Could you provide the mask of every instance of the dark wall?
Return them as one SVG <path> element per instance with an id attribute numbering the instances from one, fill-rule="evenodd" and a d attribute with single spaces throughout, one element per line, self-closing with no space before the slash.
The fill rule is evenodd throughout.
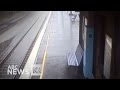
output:
<path id="1" fill-rule="evenodd" d="M 113 36 L 113 47 L 112 60 L 111 73 L 111 78 L 117 78 L 118 79 L 119 78 L 120 80 L 120 17 L 119 16 L 115 16 L 117 17 L 114 17 L 115 28 Z"/>
<path id="2" fill-rule="evenodd" d="M 107 35 L 111 37 L 112 39 L 112 50 L 111 57 L 110 72 L 110 78 L 118 78 L 116 79 L 120 78 L 120 40 L 119 42 L 120 36 L 120 17 L 116 15 L 107 15 L 101 14 L 100 17 L 97 13 L 97 17 L 96 15 L 94 18 L 95 25 L 94 23 L 95 31 L 95 35 L 94 50 L 94 59 L 93 72 L 97 79 L 98 78 L 103 78 L 102 75 L 103 74 L 104 58 L 105 42 L 105 35 Z"/>
<path id="3" fill-rule="evenodd" d="M 104 26 L 105 22 L 105 17 L 100 15 L 95 15 L 94 18 L 94 30 L 95 28 L 94 33 L 94 47 L 93 62 L 93 73 L 95 77 L 100 79 L 101 77 L 102 79 L 103 72 L 103 68 L 104 60 L 103 62 L 104 58 L 104 36 L 105 38 L 104 34 L 105 30 Z"/>
<path id="4" fill-rule="evenodd" d="M 112 51 L 111 56 L 110 73 L 110 78 L 120 78 L 120 12 L 109 12 L 105 11 L 107 12 L 102 13 L 104 12 L 84 12 L 83 15 L 84 16 L 88 18 L 89 24 L 89 25 L 94 27 L 94 51 L 93 68 L 93 73 L 96 79 L 97 78 L 103 78 L 104 76 L 103 77 L 104 62 L 104 58 L 105 42 L 105 36 L 106 34 L 110 37 L 112 38 Z M 82 32 L 83 28 L 82 26 L 84 26 L 83 23 L 82 23 L 80 27 L 80 28 Z M 80 42 L 82 46 L 82 41 L 83 41 L 81 36 L 80 35 L 81 42 L 80 40 Z M 82 16 L 81 18 L 83 18 Z M 84 21 L 80 21 L 82 22 Z"/>

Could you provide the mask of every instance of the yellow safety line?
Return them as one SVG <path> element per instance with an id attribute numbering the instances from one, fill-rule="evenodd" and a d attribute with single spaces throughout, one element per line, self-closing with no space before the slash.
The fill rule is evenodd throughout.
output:
<path id="1" fill-rule="evenodd" d="M 43 59 L 42 67 L 41 70 L 40 79 L 44 78 L 43 77 L 43 75 L 45 64 L 47 53 L 48 44 L 50 36 L 50 32 L 49 31 L 47 42 L 44 54 Z"/>

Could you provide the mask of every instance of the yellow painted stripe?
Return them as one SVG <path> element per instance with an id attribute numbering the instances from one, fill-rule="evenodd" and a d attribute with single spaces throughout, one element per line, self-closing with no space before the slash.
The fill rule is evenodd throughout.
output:
<path id="1" fill-rule="evenodd" d="M 43 59 L 43 61 L 41 71 L 40 79 L 44 78 L 43 77 L 44 70 L 46 58 L 47 56 L 47 52 L 48 44 L 50 36 L 50 32 L 49 31 L 47 42 L 44 54 Z"/>

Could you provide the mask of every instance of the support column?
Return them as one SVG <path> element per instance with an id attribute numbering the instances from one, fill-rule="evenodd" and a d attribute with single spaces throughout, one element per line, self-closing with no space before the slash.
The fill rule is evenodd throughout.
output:
<path id="1" fill-rule="evenodd" d="M 88 20 L 87 25 L 85 31 L 85 35 L 84 48 L 84 52 L 83 67 L 83 71 L 85 78 L 92 79 L 94 78 L 92 73 L 93 61 L 93 48 L 94 34 L 94 25 L 93 21 L 94 23 L 93 16 L 93 12 L 87 12 L 90 13 L 88 15 L 87 22 Z"/>

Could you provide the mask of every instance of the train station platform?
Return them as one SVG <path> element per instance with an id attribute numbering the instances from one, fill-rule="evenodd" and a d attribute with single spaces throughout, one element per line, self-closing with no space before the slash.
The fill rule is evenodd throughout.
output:
<path id="1" fill-rule="evenodd" d="M 1 51 L 0 56 L 1 54 L 0 61 L 0 78 L 3 79 L 82 79 L 83 77 L 81 73 L 79 71 L 79 67 L 77 66 L 69 66 L 68 64 L 68 60 L 67 55 L 70 53 L 75 53 L 79 44 L 79 17 L 78 15 L 74 21 L 72 21 L 67 11 L 58 11 L 44 12 L 40 11 L 42 12 L 30 12 L 28 13 L 21 19 L 13 26 L 9 28 L 5 32 L 1 33 L 0 37 L 0 46 L 4 48 L 6 49 L 4 49 L 0 48 Z M 17 68 L 24 70 L 28 70 L 29 73 L 27 75 L 24 71 L 22 74 L 18 74 L 22 72 L 18 71 L 17 74 L 13 75 L 8 74 L 8 70 L 11 69 L 15 69 L 17 64 Z M 34 68 L 33 67 L 34 65 L 38 65 L 40 74 L 36 75 L 30 74 L 34 72 L 29 71 Z M 2 43 L 6 43 L 7 39 L 9 42 L 6 47 L 3 47 Z M 8 66 L 12 65 L 12 67 Z"/>
<path id="2" fill-rule="evenodd" d="M 79 43 L 79 17 L 77 17 L 75 21 L 73 21 L 72 23 L 71 18 L 67 12 L 57 11 L 59 12 L 55 11 L 57 12 L 52 12 L 49 22 L 47 26 L 46 31 L 44 35 L 41 43 L 40 46 L 36 61 L 35 60 L 35 64 L 40 65 L 41 65 L 41 72 L 40 76 L 33 76 L 30 78 L 35 79 L 82 79 L 83 77 L 79 72 L 78 66 L 69 66 L 68 63 L 67 55 L 70 53 L 75 53 Z"/>

